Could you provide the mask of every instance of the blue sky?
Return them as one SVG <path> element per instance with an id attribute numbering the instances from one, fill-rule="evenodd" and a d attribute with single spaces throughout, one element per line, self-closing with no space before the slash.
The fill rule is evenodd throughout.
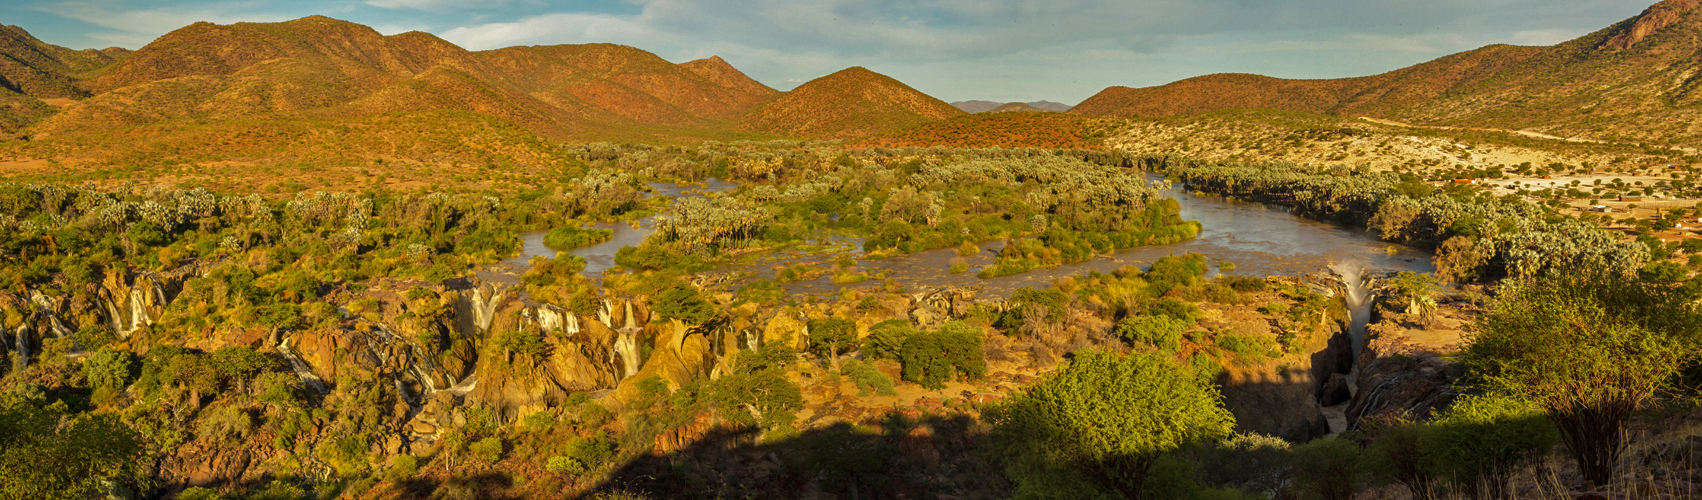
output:
<path id="1" fill-rule="evenodd" d="M 7 0 L 0 7 L 0 23 L 19 25 L 45 41 L 73 48 L 120 46 L 135 49 L 172 30 L 194 22 L 278 21 L 318 14 L 368 25 L 387 35 L 418 29 L 474 50 L 523 45 L 611 42 L 635 46 L 677 63 L 718 54 L 762 83 L 784 90 L 842 68 L 860 65 L 894 77 L 943 100 L 1058 101 L 1073 104 L 1110 85 L 1149 86 L 1209 73 L 1244 72 L 1291 78 L 1329 78 L 1375 74 L 1493 43 L 1547 45 L 1574 38 L 1638 14 L 1654 0 L 1236 0 L 917 0 L 606 0 L 584 1 L 518 0 L 260 0 L 215 2 L 196 0 Z"/>

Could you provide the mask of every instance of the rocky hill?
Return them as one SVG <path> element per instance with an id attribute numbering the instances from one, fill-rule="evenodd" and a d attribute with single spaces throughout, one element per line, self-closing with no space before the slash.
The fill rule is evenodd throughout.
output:
<path id="1" fill-rule="evenodd" d="M 990 113 L 1015 112 L 1050 112 L 1052 111 L 1040 108 L 1025 103 L 1014 102 L 1001 105 L 988 111 Z"/>
<path id="2" fill-rule="evenodd" d="M 54 112 L 55 108 L 44 100 L 54 100 L 57 104 L 63 100 L 85 97 L 89 94 L 78 86 L 79 80 L 129 55 L 130 51 L 117 47 L 100 50 L 74 50 L 42 42 L 19 26 L 0 26 L 0 134 L 9 133 L 36 122 Z"/>
<path id="3" fill-rule="evenodd" d="M 85 165 L 168 165 L 211 162 L 282 163 L 358 166 L 393 161 L 422 165 L 536 165 L 561 156 L 552 143 L 606 140 L 694 141 L 739 137 L 843 138 L 864 136 L 963 113 L 890 78 L 857 67 L 783 93 L 755 81 L 718 56 L 676 65 L 638 48 L 611 44 L 524 46 L 474 52 L 421 31 L 385 36 L 368 27 L 317 15 L 280 23 L 194 24 L 166 34 L 138 51 L 75 51 L 43 44 L 17 28 L 0 31 L 0 129 L 33 139 L 16 145 L 16 156 L 67 159 Z"/>
<path id="4" fill-rule="evenodd" d="M 1023 103 L 1021 102 L 1001 103 L 993 101 L 977 100 L 952 102 L 951 105 L 970 113 L 979 113 L 993 111 L 1005 106 L 1014 106 L 1019 105 L 1034 108 L 1041 111 L 1068 112 L 1073 106 L 1065 104 L 1043 100 Z"/>
<path id="5" fill-rule="evenodd" d="M 950 103 L 952 106 L 969 113 L 979 113 L 988 111 L 1001 105 L 1002 103 L 993 101 L 977 100 L 971 100 L 969 101 L 958 101 Z"/>
<path id="6" fill-rule="evenodd" d="M 1097 116 L 1168 116 L 1232 109 L 1264 109 L 1385 118 L 1420 124 L 1533 130 L 1559 136 L 1692 143 L 1702 137 L 1687 124 L 1698 112 L 1695 73 L 1702 68 L 1695 57 L 1702 52 L 1702 42 L 1693 35 L 1702 29 L 1702 15 L 1695 0 L 1670 0 L 1654 5 L 1640 15 L 1579 38 L 1550 47 L 1489 46 L 1378 75 L 1330 80 L 1289 80 L 1253 75 L 1227 74 L 1209 75 L 1148 88 L 1110 87 L 1079 105 L 1071 112 Z"/>
<path id="7" fill-rule="evenodd" d="M 964 111 L 916 90 L 896 80 L 861 67 L 853 67 L 803 84 L 771 102 L 753 110 L 742 119 L 741 130 L 777 135 L 821 139 L 840 139 L 861 137 L 964 114 Z"/>

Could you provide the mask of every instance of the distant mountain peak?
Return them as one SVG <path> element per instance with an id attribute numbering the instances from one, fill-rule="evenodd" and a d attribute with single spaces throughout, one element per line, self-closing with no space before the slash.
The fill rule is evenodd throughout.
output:
<path id="1" fill-rule="evenodd" d="M 1615 51 L 1628 49 L 1649 36 L 1667 27 L 1680 22 L 1687 15 L 1702 5 L 1702 0 L 1665 0 L 1646 9 L 1626 28 L 1603 43 L 1601 48 Z"/>
<path id="2" fill-rule="evenodd" d="M 890 77 L 857 65 L 805 83 L 747 114 L 743 121 L 744 130 L 784 136 L 818 139 L 841 139 L 866 136 L 966 113 Z"/>
<path id="3" fill-rule="evenodd" d="M 714 83 L 718 85 L 753 95 L 766 96 L 777 94 L 777 91 L 756 81 L 737 69 L 725 60 L 713 54 L 708 58 L 695 60 L 680 64 L 680 67 Z"/>

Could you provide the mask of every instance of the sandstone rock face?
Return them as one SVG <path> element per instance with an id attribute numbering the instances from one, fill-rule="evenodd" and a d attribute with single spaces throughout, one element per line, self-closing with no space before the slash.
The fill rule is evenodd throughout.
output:
<path id="1" fill-rule="evenodd" d="M 767 345 L 775 344 L 788 346 L 801 350 L 806 347 L 808 337 L 807 324 L 803 321 L 798 319 L 795 311 L 783 310 L 768 321 L 763 329 L 762 344 Z"/>
<path id="2" fill-rule="evenodd" d="M 1357 428 L 1358 420 L 1367 416 L 1388 413 L 1405 413 L 1415 418 L 1428 418 L 1433 410 L 1450 402 L 1457 394 L 1454 390 L 1447 368 L 1454 362 L 1443 357 L 1444 353 L 1438 350 L 1415 345 L 1399 334 L 1400 328 L 1390 323 L 1375 323 L 1368 327 L 1365 349 L 1359 353 L 1359 366 L 1356 393 L 1345 413 L 1350 429 Z"/>
<path id="3" fill-rule="evenodd" d="M 1315 331 L 1307 335 L 1300 349 L 1278 360 L 1266 360 L 1250 366 L 1242 366 L 1230 361 L 1219 381 L 1227 408 L 1236 416 L 1236 432 L 1256 432 L 1279 437 L 1292 441 L 1306 441 L 1329 433 L 1328 421 L 1321 411 L 1320 400 L 1325 398 L 1326 383 L 1352 370 L 1347 322 L 1320 318 Z M 1327 284 L 1307 283 L 1323 293 L 1335 293 Z M 1322 276 L 1315 281 L 1328 284 L 1336 279 L 1332 276 Z M 1249 325 L 1237 326 L 1242 334 L 1254 334 Z M 1211 318 L 1201 320 L 1203 325 L 1215 326 Z M 1266 333 L 1274 337 L 1277 333 L 1273 330 Z"/>
<path id="4" fill-rule="evenodd" d="M 1602 48 L 1615 51 L 1628 49 L 1657 31 L 1680 22 L 1688 14 L 1702 4 L 1702 0 L 1665 0 L 1646 9 L 1626 28 L 1603 43 Z"/>
<path id="5" fill-rule="evenodd" d="M 1319 401 L 1319 404 L 1323 406 L 1334 406 L 1351 400 L 1352 396 L 1346 377 L 1339 373 L 1331 373 L 1328 379 L 1323 386 Z"/>

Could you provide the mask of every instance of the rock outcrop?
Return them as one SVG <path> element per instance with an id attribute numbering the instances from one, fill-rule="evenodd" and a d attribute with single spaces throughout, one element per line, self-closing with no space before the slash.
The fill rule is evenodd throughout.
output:
<path id="1" fill-rule="evenodd" d="M 1702 0 L 1667 0 L 1649 7 L 1620 31 L 1602 44 L 1601 48 L 1605 50 L 1617 51 L 1631 48 L 1644 39 L 1662 29 L 1682 21 L 1683 17 L 1702 5 Z"/>

